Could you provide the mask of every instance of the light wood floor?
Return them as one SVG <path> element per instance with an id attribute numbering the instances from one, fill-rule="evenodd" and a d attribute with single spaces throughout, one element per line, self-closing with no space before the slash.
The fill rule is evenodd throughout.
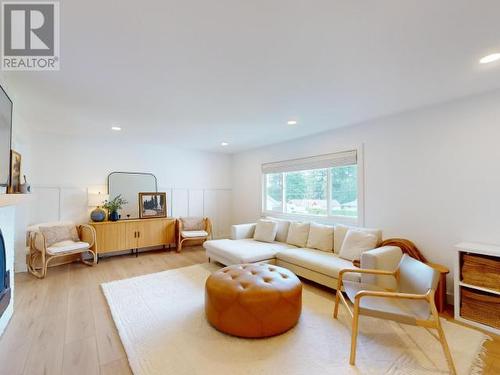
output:
<path id="1" fill-rule="evenodd" d="M 15 313 L 4 335 L 0 340 L 0 375 L 29 375 L 44 374 L 49 375 L 108 374 L 112 375 L 131 374 L 123 348 L 100 288 L 101 283 L 205 262 L 205 253 L 201 247 L 186 247 L 181 254 L 162 251 L 143 253 L 137 258 L 130 256 L 120 256 L 101 260 L 96 267 L 88 267 L 78 263 L 50 268 L 47 277 L 43 280 L 39 280 L 26 273 L 16 274 L 16 288 Z M 487 349 L 485 374 L 500 374 L 500 337 L 486 344 Z"/>

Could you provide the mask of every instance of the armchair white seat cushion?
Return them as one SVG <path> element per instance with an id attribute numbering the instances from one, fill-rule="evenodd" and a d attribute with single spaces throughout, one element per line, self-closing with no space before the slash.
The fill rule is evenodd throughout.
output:
<path id="1" fill-rule="evenodd" d="M 80 241 L 76 241 L 67 240 L 55 243 L 51 246 L 47 247 L 47 252 L 50 254 L 54 254 L 69 253 L 77 251 L 84 249 L 88 249 L 90 246 L 90 244 L 86 242 Z"/>
<path id="2" fill-rule="evenodd" d="M 417 319 L 424 320 L 428 319 L 430 315 L 430 311 L 428 302 L 424 300 L 395 299 L 366 296 L 360 300 L 360 314 L 378 318 L 395 320 L 401 323 L 415 325 Z M 345 292 L 351 301 L 354 301 L 357 293 L 361 291 L 386 291 L 385 289 L 376 285 L 346 281 L 343 282 Z"/>
<path id="3" fill-rule="evenodd" d="M 191 238 L 204 237 L 208 237 L 208 232 L 203 230 L 198 230 L 194 231 L 194 230 L 192 231 L 181 231 L 181 234 L 183 238 Z"/>
<path id="4" fill-rule="evenodd" d="M 230 265 L 246 263 L 252 263 L 274 259 L 277 253 L 282 250 L 294 247 L 284 243 L 276 242 L 268 243 L 256 241 L 252 239 L 231 240 L 227 239 L 222 239 L 220 240 L 214 240 L 206 241 L 203 246 L 206 249 L 208 258 L 212 259 L 228 266 Z"/>
<path id="5" fill-rule="evenodd" d="M 341 258 L 330 252 L 330 253 L 320 250 L 305 248 L 294 248 L 283 250 L 277 253 L 278 265 L 280 261 L 289 263 L 324 275 L 333 278 L 337 280 L 340 270 L 347 268 L 353 268 L 352 262 Z M 358 274 L 353 273 L 345 276 L 350 280 L 360 282 L 362 277 Z"/>

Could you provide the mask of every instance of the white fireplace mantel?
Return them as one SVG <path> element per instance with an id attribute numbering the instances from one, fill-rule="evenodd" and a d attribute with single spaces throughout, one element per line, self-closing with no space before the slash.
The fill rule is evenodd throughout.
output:
<path id="1" fill-rule="evenodd" d="M 0 207 L 10 206 L 14 206 L 22 203 L 27 201 L 31 195 L 27 194 L 0 194 Z"/>

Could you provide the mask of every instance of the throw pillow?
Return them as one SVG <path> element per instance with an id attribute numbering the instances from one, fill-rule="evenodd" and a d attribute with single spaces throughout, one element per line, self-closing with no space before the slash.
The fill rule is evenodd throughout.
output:
<path id="1" fill-rule="evenodd" d="M 308 238 L 307 243 L 308 248 L 316 249 L 328 252 L 332 252 L 333 248 L 334 238 L 334 230 L 333 226 L 324 225 L 313 223 L 311 223 L 310 226 Z"/>
<path id="2" fill-rule="evenodd" d="M 339 253 L 346 235 L 349 230 L 351 229 L 371 234 L 375 235 L 377 238 L 377 246 L 382 242 L 382 231 L 378 229 L 351 227 L 339 224 L 336 224 L 334 230 L 334 252 L 338 254 Z"/>
<path id="3" fill-rule="evenodd" d="M 257 221 L 254 233 L 254 240 L 265 242 L 271 242 L 275 241 L 278 225 L 276 222 L 269 220 L 260 220 Z"/>
<path id="4" fill-rule="evenodd" d="M 377 237 L 373 234 L 362 231 L 350 229 L 347 232 L 345 236 L 344 241 L 340 250 L 339 257 L 344 259 L 353 261 L 355 260 L 359 260 L 363 252 L 376 248 L 377 244 Z"/>
<path id="5" fill-rule="evenodd" d="M 286 242 L 290 224 L 290 221 L 271 217 L 267 217 L 266 219 L 276 222 L 278 224 L 276 238 L 275 240 L 281 242 Z"/>
<path id="6" fill-rule="evenodd" d="M 310 225 L 309 223 L 291 222 L 290 224 L 286 242 L 291 245 L 299 247 L 306 247 L 307 242 L 309 233 L 309 229 Z"/>
<path id="7" fill-rule="evenodd" d="M 46 246 L 49 247 L 56 243 L 69 240 L 77 242 L 80 240 L 76 226 L 71 224 L 66 225 L 42 226 L 38 227 L 44 237 L 46 242 Z"/>
<path id="8" fill-rule="evenodd" d="M 182 222 L 183 226 L 183 230 L 190 231 L 201 230 L 205 230 L 205 225 L 204 221 L 202 217 L 181 217 L 180 219 Z"/>

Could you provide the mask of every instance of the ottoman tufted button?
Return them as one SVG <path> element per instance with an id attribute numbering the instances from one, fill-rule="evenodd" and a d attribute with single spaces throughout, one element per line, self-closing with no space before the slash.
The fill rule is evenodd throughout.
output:
<path id="1" fill-rule="evenodd" d="M 302 286 L 299 279 L 290 271 L 280 267 L 263 264 L 246 264 L 227 267 L 213 274 L 207 279 L 205 289 L 205 310 L 207 319 L 216 329 L 229 334 L 242 337 L 264 337 L 276 335 L 284 332 L 296 325 L 301 313 Z"/>

